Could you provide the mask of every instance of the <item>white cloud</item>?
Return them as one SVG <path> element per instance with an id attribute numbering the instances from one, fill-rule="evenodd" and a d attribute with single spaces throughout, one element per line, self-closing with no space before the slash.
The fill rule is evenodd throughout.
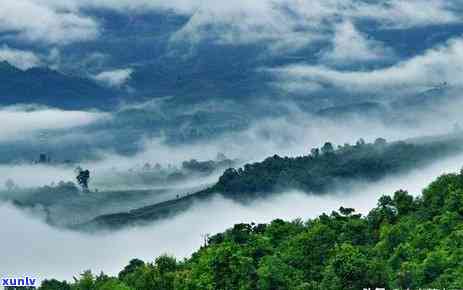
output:
<path id="1" fill-rule="evenodd" d="M 378 93 L 402 92 L 422 90 L 446 82 L 453 86 L 462 87 L 463 81 L 460 77 L 463 72 L 463 39 L 458 38 L 447 42 L 446 44 L 429 50 L 423 54 L 401 62 L 386 68 L 365 71 L 365 70 L 346 71 L 336 70 L 325 66 L 321 66 L 298 64 L 270 70 L 280 78 L 279 85 L 289 88 L 295 84 L 312 88 L 316 85 L 321 85 L 328 84 L 343 90 L 355 92 Z"/>
<path id="2" fill-rule="evenodd" d="M 133 71 L 132 69 L 117 69 L 119 70 L 114 70 L 102 72 L 98 74 L 94 77 L 96 80 L 101 82 L 108 86 L 113 87 L 120 87 L 126 83 L 130 78 Z"/>
<path id="3" fill-rule="evenodd" d="M 75 11 L 57 9 L 52 6 L 46 1 L 22 0 L 0 0 L 0 32 L 15 33 L 19 39 L 31 42 L 50 44 L 65 44 L 77 41 L 82 41 L 92 39 L 98 36 L 98 25 L 94 20 Z"/>
<path id="4" fill-rule="evenodd" d="M 370 38 L 357 30 L 355 26 L 349 21 L 344 21 L 336 26 L 335 34 L 333 40 L 333 45 L 332 49 L 322 54 L 322 61 L 335 64 L 349 64 L 357 62 L 365 62 L 389 59 L 393 56 L 392 50 L 385 47 L 382 43 Z"/>
<path id="5" fill-rule="evenodd" d="M 189 8 L 192 16 L 188 23 L 181 29 L 173 39 L 178 40 L 188 40 L 196 42 L 206 39 L 211 39 L 221 43 L 233 44 L 266 42 L 273 49 L 297 49 L 320 39 L 326 39 L 329 34 L 327 32 L 335 30 L 334 26 L 339 19 L 350 21 L 366 19 L 376 21 L 386 28 L 403 28 L 424 26 L 432 24 L 443 24 L 461 21 L 461 17 L 453 11 L 452 7 L 448 2 L 441 0 L 411 0 L 396 0 L 372 2 L 349 0 L 316 0 L 312 1 L 294 0 L 271 0 L 255 1 L 237 0 L 228 2 L 202 1 L 197 6 L 191 5 L 186 5 L 185 1 L 175 3 L 173 7 L 187 12 Z"/>
<path id="6" fill-rule="evenodd" d="M 34 53 L 30 51 L 19 50 L 11 48 L 6 45 L 0 46 L 0 61 L 6 61 L 12 65 L 20 69 L 25 70 L 33 67 L 40 66 L 42 62 L 39 56 Z"/>
<path id="7" fill-rule="evenodd" d="M 407 27 L 424 26 L 432 24 L 443 24 L 461 21 L 461 16 L 456 13 L 451 1 L 437 0 L 393 0 L 377 2 L 352 0 L 272 0 L 250 1 L 244 0 L 226 1 L 206 0 L 200 1 L 190 0 L 38 0 L 0 0 L 0 31 L 17 31 L 22 38 L 31 41 L 40 41 L 52 43 L 68 43 L 74 41 L 93 39 L 99 34 L 99 26 L 95 19 L 90 18 L 81 11 L 86 8 L 99 8 L 112 9 L 125 13 L 133 13 L 151 11 L 167 11 L 192 17 L 172 40 L 185 40 L 196 42 L 205 39 L 211 39 L 220 43 L 230 43 L 235 44 L 265 42 L 273 49 L 296 49 L 327 35 L 326 31 L 333 30 L 335 22 L 340 19 L 350 20 L 368 19 L 377 21 L 385 27 Z"/>
<path id="8" fill-rule="evenodd" d="M 390 0 L 388 1 L 379 1 L 375 4 L 358 2 L 354 9 L 348 13 L 357 18 L 365 18 L 374 20 L 380 23 L 385 27 L 392 28 L 404 28 L 417 27 L 438 24 L 445 24 L 462 21 L 462 16 L 454 11 L 460 1 L 430 0 Z"/>
<path id="9" fill-rule="evenodd" d="M 16 106 L 0 108 L 0 140 L 6 140 L 11 141 L 17 139 L 30 137 L 38 133 L 52 130 L 65 129 L 87 125 L 107 117 L 109 116 L 105 113 L 78 111 L 66 111 L 49 108 L 43 108 Z"/>
<path id="10" fill-rule="evenodd" d="M 325 12 L 321 10 L 317 11 L 315 6 L 311 9 L 316 12 L 310 15 L 311 19 L 300 13 L 303 7 L 293 7 L 295 1 L 287 1 L 288 3 L 281 1 L 248 1 L 240 0 L 228 2 L 209 3 L 194 11 L 188 23 L 171 38 L 175 41 L 186 40 L 194 43 L 205 39 L 224 44 L 241 44 L 268 43 L 270 48 L 278 51 L 282 49 L 297 49 L 317 40 L 324 38 L 323 32 L 326 28 L 319 23 Z M 289 13 L 287 8 L 295 9 Z"/>

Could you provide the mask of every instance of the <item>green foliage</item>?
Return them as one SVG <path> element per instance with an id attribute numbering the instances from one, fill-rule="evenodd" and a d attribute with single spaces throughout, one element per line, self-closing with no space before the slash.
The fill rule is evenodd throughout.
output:
<path id="1" fill-rule="evenodd" d="M 268 256 L 263 258 L 261 262 L 257 271 L 258 277 L 258 289 L 267 290 L 274 290 L 295 289 L 303 283 L 303 271 L 296 269 L 285 263 L 282 259 L 277 256 Z"/>
<path id="2" fill-rule="evenodd" d="M 42 282 L 42 284 L 40 288 L 42 290 L 71 290 L 71 286 L 65 281 L 60 281 L 53 279 L 51 280 L 47 280 Z"/>
<path id="3" fill-rule="evenodd" d="M 335 149 L 332 143 L 328 142 L 320 148 L 313 148 L 309 155 L 292 158 L 275 155 L 266 159 L 262 162 L 247 164 L 238 169 L 231 168 L 225 171 L 216 185 L 211 188 L 208 192 L 220 192 L 229 197 L 242 199 L 274 192 L 282 188 L 291 188 L 313 193 L 323 193 L 339 184 L 343 184 L 357 180 L 362 180 L 374 181 L 384 177 L 388 174 L 409 170 L 433 160 L 446 156 L 450 153 L 461 150 L 461 141 L 459 135 L 453 139 L 419 143 L 411 143 L 401 142 L 387 143 L 385 139 L 379 138 L 373 143 L 366 143 L 362 138 L 354 145 L 346 144 Z M 408 210 L 406 207 L 400 210 Z"/>
<path id="4" fill-rule="evenodd" d="M 160 256 L 152 264 L 133 259 L 116 278 L 84 272 L 72 285 L 54 280 L 45 281 L 40 290 L 104 290 L 108 289 L 131 290 L 149 290 L 153 289 L 168 290 L 201 290 L 205 289 L 238 290 L 254 289 L 265 290 L 325 290 L 377 288 L 396 289 L 461 289 L 463 285 L 463 180 L 463 174 L 448 174 L 440 177 L 423 191 L 423 196 L 414 198 L 405 191 L 397 191 L 392 196 L 384 196 L 379 199 L 377 206 L 364 217 L 355 213 L 353 209 L 343 207 L 329 215 L 325 214 L 304 223 L 299 220 L 288 222 L 278 219 L 268 224 L 238 224 L 225 232 L 210 237 L 207 244 L 185 261 L 179 262 L 168 256 Z"/>
<path id="5" fill-rule="evenodd" d="M 123 280 L 127 277 L 135 272 L 138 268 L 146 266 L 144 265 L 146 264 L 142 261 L 138 259 L 134 259 L 130 261 L 129 265 L 128 265 L 119 273 L 118 278 L 122 280 Z"/>

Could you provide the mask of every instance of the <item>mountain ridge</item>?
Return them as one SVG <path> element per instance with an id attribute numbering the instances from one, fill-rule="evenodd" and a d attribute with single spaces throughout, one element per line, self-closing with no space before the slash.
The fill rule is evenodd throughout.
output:
<path id="1" fill-rule="evenodd" d="M 0 105 L 9 105 L 28 104 L 33 103 L 63 109 L 86 109 L 95 108 L 107 110 L 116 105 L 120 94 L 117 90 L 107 88 L 98 84 L 94 80 L 64 74 L 58 71 L 45 67 L 39 67 L 22 70 L 17 68 L 5 61 L 0 63 Z"/>

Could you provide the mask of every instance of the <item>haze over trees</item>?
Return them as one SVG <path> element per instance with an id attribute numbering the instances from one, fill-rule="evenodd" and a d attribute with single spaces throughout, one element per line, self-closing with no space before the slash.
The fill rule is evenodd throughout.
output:
<path id="1" fill-rule="evenodd" d="M 372 143 L 368 143 L 361 139 L 354 145 L 345 144 L 335 149 L 334 145 L 328 142 L 321 148 L 313 148 L 310 155 L 295 157 L 281 157 L 277 155 L 268 158 L 263 161 L 244 165 L 241 169 L 229 168 L 224 172 L 215 185 L 203 190 L 184 195 L 180 198 L 159 203 L 128 211 L 113 213 L 99 216 L 86 223 L 75 226 L 81 230 L 117 229 L 127 226 L 146 224 L 155 220 L 169 218 L 185 211 L 192 207 L 196 202 L 200 202 L 217 194 L 244 203 L 290 190 L 296 190 L 313 194 L 323 194 L 340 189 L 345 190 L 360 182 L 375 182 L 389 175 L 404 173 L 427 165 L 437 160 L 463 151 L 462 135 L 457 134 L 429 140 L 420 140 L 420 142 L 404 141 L 387 143 L 385 139 L 379 138 Z"/>
<path id="2" fill-rule="evenodd" d="M 74 172 L 74 178 L 65 181 L 51 182 L 47 185 L 31 187 L 24 186 L 20 187 L 12 180 L 5 180 L 4 190 L 0 190 L 0 200 L 10 202 L 22 210 L 38 208 L 43 209 L 47 216 L 47 222 L 53 226 L 68 227 L 89 221 L 98 216 L 121 211 L 125 211 L 150 205 L 186 195 L 205 187 L 203 186 L 198 187 L 197 183 L 206 182 L 212 176 L 218 175 L 226 168 L 236 165 L 238 161 L 227 158 L 224 154 L 219 154 L 214 160 L 206 160 L 202 161 L 194 159 L 184 161 L 176 166 L 171 164 L 163 166 L 157 163 L 144 162 L 129 168 L 120 168 L 112 167 L 105 170 L 99 168 L 97 176 L 92 169 L 85 169 L 78 167 Z M 71 167 L 65 167 L 70 171 Z"/>
<path id="3" fill-rule="evenodd" d="M 210 188 L 208 192 L 220 192 L 226 196 L 239 199 L 266 194 L 289 188 L 314 193 L 323 193 L 339 185 L 345 186 L 346 182 L 363 181 L 376 181 L 390 173 L 397 173 L 421 166 L 431 161 L 462 150 L 461 135 L 452 135 L 451 137 L 425 142 L 396 142 L 388 143 L 384 138 L 378 138 L 372 143 L 367 143 L 362 138 L 354 145 L 346 144 L 336 147 L 328 141 L 320 148 L 312 148 L 309 155 L 291 158 L 275 155 L 260 162 L 245 165 L 239 169 L 231 168 L 225 171 L 216 185 Z"/>

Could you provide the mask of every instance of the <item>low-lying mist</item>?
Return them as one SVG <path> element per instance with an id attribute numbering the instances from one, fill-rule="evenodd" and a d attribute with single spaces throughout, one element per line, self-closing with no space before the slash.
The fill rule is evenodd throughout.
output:
<path id="1" fill-rule="evenodd" d="M 389 123 L 380 118 L 355 114 L 341 120 L 325 118 L 303 112 L 292 106 L 290 111 L 287 115 L 276 117 L 262 118 L 251 123 L 247 129 L 220 135 L 216 137 L 198 141 L 175 144 L 167 144 L 165 138 L 146 138 L 142 140 L 141 150 L 132 156 L 122 156 L 109 151 L 100 151 L 101 159 L 108 163 L 123 167 L 129 167 L 136 163 L 140 164 L 147 161 L 154 161 L 164 165 L 171 164 L 178 164 L 185 160 L 191 159 L 206 160 L 212 159 L 219 153 L 224 153 L 227 157 L 240 159 L 244 162 L 260 161 L 269 156 L 276 154 L 283 156 L 290 156 L 307 155 L 312 147 L 319 147 L 328 141 L 340 145 L 347 143 L 353 144 L 361 138 L 371 142 L 379 137 L 385 138 L 390 141 L 394 141 L 429 135 L 445 134 L 451 131 L 461 118 L 454 112 L 450 113 L 454 108 L 441 108 L 432 116 L 411 112 L 408 116 L 404 116 L 408 123 Z M 417 122 L 411 123 L 412 118 Z"/>
<path id="2" fill-rule="evenodd" d="M 78 111 L 64 111 L 50 108 L 26 107 L 9 107 L 0 109 L 4 120 L 0 139 L 0 157 L 7 157 L 13 161 L 22 161 L 0 166 L 0 182 L 0 187 L 10 178 L 20 187 L 42 186 L 54 182 L 74 180 L 73 168 L 63 168 L 58 165 L 69 158 L 75 166 L 80 165 L 92 171 L 92 179 L 102 187 L 109 188 L 113 179 L 110 175 L 112 169 L 125 170 L 143 166 L 147 162 L 153 164 L 158 163 L 164 166 L 180 166 L 182 162 L 190 159 L 205 160 L 212 160 L 220 153 L 224 153 L 228 158 L 239 159 L 242 163 L 260 161 L 275 154 L 283 156 L 307 155 L 312 147 L 318 147 L 328 141 L 338 145 L 346 143 L 355 143 L 360 137 L 370 142 L 379 137 L 385 138 L 389 141 L 400 140 L 427 135 L 445 134 L 452 130 L 455 124 L 463 121 L 458 111 L 458 105 L 448 105 L 436 106 L 432 113 L 420 111 L 398 112 L 397 122 L 385 122 L 383 118 L 366 114 L 352 114 L 347 118 L 341 120 L 325 118 L 308 113 L 289 102 L 285 104 L 274 104 L 285 109 L 284 113 L 252 120 L 247 128 L 216 135 L 205 138 L 174 143 L 170 142 L 169 137 L 162 134 L 158 137 L 148 136 L 152 127 L 132 127 L 127 125 L 143 123 L 140 119 L 159 113 L 156 105 L 140 117 L 137 113 L 123 120 L 118 120 L 117 112 L 105 113 Z M 41 151 L 50 155 L 53 162 L 46 167 L 31 165 Z M 198 105 L 196 110 L 191 109 L 189 114 L 204 114 L 213 112 L 214 108 Z M 123 154 L 116 149 L 127 144 L 139 149 L 129 154 Z M 10 136 L 28 138 L 29 142 L 18 144 Z M 228 122 L 225 116 L 216 122 Z M 234 106 L 232 102 L 228 107 L 233 111 Z M 121 122 L 122 130 L 117 126 Z M 110 120 L 117 120 L 114 125 Z M 117 188 L 124 188 L 118 183 Z M 152 121 L 158 127 L 157 121 Z"/>
<path id="3" fill-rule="evenodd" d="M 12 180 L 18 186 L 22 188 L 29 188 L 39 186 L 48 185 L 62 181 L 75 181 L 75 175 L 74 168 L 62 166 L 55 166 L 39 164 L 34 164 L 12 165 L 2 164 L 4 165 L 0 165 L 0 188 L 5 187 L 6 180 Z"/>
<path id="4" fill-rule="evenodd" d="M 69 129 L 81 126 L 85 126 L 109 117 L 107 113 L 84 111 L 67 111 L 59 109 L 33 105 L 24 105 L 22 106 L 16 106 L 0 107 L 0 141 L 10 141 L 13 139 L 26 139 L 46 131 Z"/>
<path id="5" fill-rule="evenodd" d="M 96 272 L 102 271 L 114 275 L 134 257 L 150 261 L 160 254 L 167 253 L 180 258 L 188 256 L 202 244 L 204 234 L 212 234 L 223 231 L 234 224 L 242 222 L 268 222 L 276 218 L 290 219 L 301 218 L 305 219 L 315 217 L 324 212 L 328 213 L 342 206 L 355 208 L 358 212 L 365 213 L 376 205 L 377 199 L 384 194 L 392 194 L 395 190 L 404 189 L 415 195 L 419 194 L 422 188 L 431 182 L 436 177 L 446 172 L 458 171 L 463 163 L 463 155 L 459 156 L 440 161 L 423 169 L 413 171 L 405 175 L 389 177 L 378 183 L 361 183 L 341 191 L 321 196 L 314 196 L 292 191 L 280 194 L 271 198 L 259 200 L 247 205 L 243 205 L 218 197 L 206 202 L 198 203 L 190 210 L 179 216 L 144 227 L 133 228 L 117 232 L 92 235 L 63 231 L 52 228 L 28 214 L 20 211 L 7 204 L 0 205 L 0 234 L 2 238 L 0 275 L 35 275 L 42 279 L 53 277 L 61 279 L 70 279 L 75 275 L 87 269 L 91 269 Z"/>
<path id="6" fill-rule="evenodd" d="M 159 164 L 165 167 L 172 166 L 181 166 L 182 162 L 193 159 L 202 160 L 214 160 L 219 153 L 223 153 L 229 158 L 241 160 L 241 164 L 248 162 L 260 161 L 275 154 L 283 156 L 290 156 L 307 155 L 312 147 L 318 147 L 328 141 L 338 145 L 349 143 L 353 144 L 362 137 L 369 143 L 380 136 L 390 141 L 401 140 L 425 135 L 442 134 L 447 133 L 453 129 L 453 123 L 449 120 L 439 124 L 439 126 L 431 126 L 432 120 L 421 126 L 386 126 L 382 121 L 359 117 L 341 122 L 312 117 L 302 113 L 291 116 L 258 121 L 248 129 L 205 140 L 179 144 L 167 144 L 165 138 L 143 139 L 141 149 L 138 153 L 128 156 L 119 154 L 110 149 L 95 149 L 99 158 L 95 160 L 87 160 L 75 164 L 89 169 L 92 173 L 92 179 L 97 180 L 105 187 L 111 187 L 110 181 L 105 184 L 105 180 L 111 180 L 111 171 L 118 170 L 128 170 L 142 166 L 146 163 Z M 21 187 L 40 186 L 54 182 L 74 180 L 72 169 L 52 166 L 43 167 L 28 164 L 24 165 L 0 165 L 0 170 L 9 173 L 0 175 L 0 186 L 9 178 L 14 180 Z"/>

